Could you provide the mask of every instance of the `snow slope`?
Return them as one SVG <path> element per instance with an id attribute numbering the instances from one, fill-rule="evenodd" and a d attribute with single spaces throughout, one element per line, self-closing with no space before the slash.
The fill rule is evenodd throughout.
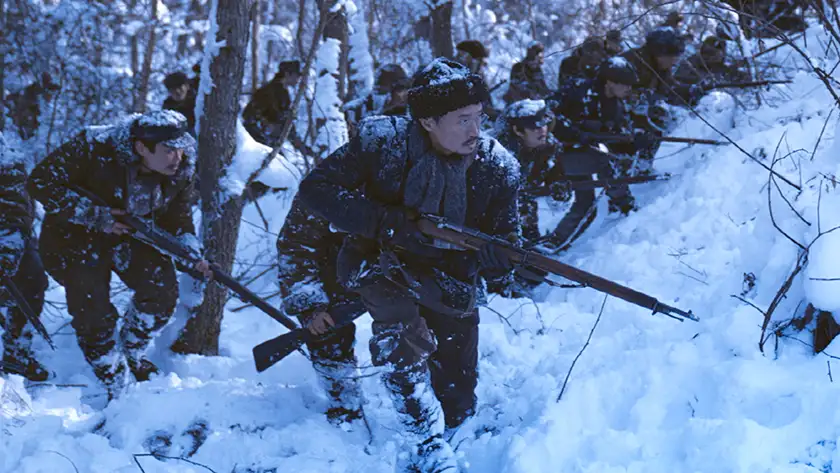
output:
<path id="1" fill-rule="evenodd" d="M 762 107 L 739 111 L 732 96 L 719 92 L 705 98 L 698 110 L 713 125 L 767 165 L 780 158 L 772 168 L 803 188 L 800 194 L 783 182 L 768 185 L 768 173 L 734 147 L 662 146 L 655 168 L 676 174 L 673 180 L 634 187 L 641 209 L 624 220 L 602 216 L 585 236 L 561 260 L 653 295 L 668 304 L 695 311 L 701 322 L 677 322 L 587 289 L 550 289 L 540 301 L 494 299 L 482 313 L 479 410 L 452 438 L 469 472 L 829 472 L 839 460 L 840 413 L 836 408 L 840 390 L 829 372 L 840 368 L 831 356 L 811 356 L 808 333 L 784 332 L 786 337 L 768 342 L 764 355 L 757 349 L 763 314 L 730 295 L 738 295 L 764 311 L 795 265 L 799 248 L 773 227 L 768 201 L 778 226 L 805 246 L 837 222 L 836 191 L 824 178 L 840 171 L 834 138 L 837 120 L 832 116 L 817 147 L 833 101 L 817 79 L 800 72 L 791 84 L 762 93 Z M 208 426 L 206 440 L 189 460 L 210 468 L 177 460 L 136 457 L 145 472 L 390 472 L 398 449 L 397 425 L 366 348 L 370 319 L 362 319 L 357 342 L 372 438 L 363 426 L 346 432 L 330 426 L 321 413 L 325 402 L 306 359 L 296 354 L 258 376 L 250 358 L 250 347 L 284 331 L 266 316 L 232 301 L 224 322 L 221 358 L 186 357 L 175 360 L 172 373 L 133 387 L 127 395 L 98 412 L 103 395 L 83 361 L 61 307 L 53 307 L 46 318 L 60 346 L 44 360 L 60 374 L 58 382 L 86 387 L 31 386 L 26 393 L 18 377 L 0 381 L 0 470 L 6 472 L 139 472 L 134 455 L 151 449 L 175 458 L 189 453 L 195 441 L 185 432 L 201 421 Z M 807 279 L 838 277 L 833 232 L 820 238 L 810 257 L 815 264 L 796 280 L 775 316 L 780 321 L 794 315 L 807 291 L 822 307 L 833 308 L 839 293 L 830 282 Z M 271 264 L 274 239 L 290 202 L 288 196 L 276 195 L 260 201 L 269 224 L 267 233 L 254 206 L 246 209 L 239 259 Z M 687 115 L 673 135 L 721 139 L 704 122 Z M 571 366 L 598 320 L 590 342 L 576 363 L 560 402 L 555 402 Z M 265 295 L 274 291 L 271 273 L 251 286 Z M 744 273 L 755 275 L 755 287 L 744 287 Z M 52 289 L 48 299 L 63 302 L 60 288 Z M 172 435 L 169 448 L 150 438 Z M 811 225 L 799 218 L 782 198 L 783 194 Z M 839 352 L 835 343 L 826 353 Z"/>

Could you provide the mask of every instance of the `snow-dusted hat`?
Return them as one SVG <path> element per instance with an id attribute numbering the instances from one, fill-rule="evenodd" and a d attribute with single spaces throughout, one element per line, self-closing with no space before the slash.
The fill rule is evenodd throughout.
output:
<path id="1" fill-rule="evenodd" d="M 488 49 L 484 45 L 484 44 L 477 40 L 466 40 L 459 43 L 456 47 L 457 50 L 462 51 L 468 54 L 475 59 L 483 59 L 488 57 L 489 53 Z"/>
<path id="2" fill-rule="evenodd" d="M 131 139 L 161 144 L 174 149 L 181 149 L 194 147 L 196 143 L 194 138 L 188 133 L 188 121 L 181 113 L 171 110 L 158 110 L 141 115 L 135 119 L 131 125 L 130 132 Z"/>
<path id="3" fill-rule="evenodd" d="M 285 75 L 294 74 L 301 75 L 301 62 L 298 60 L 287 60 L 279 63 L 277 72 Z"/>
<path id="4" fill-rule="evenodd" d="M 597 73 L 598 80 L 602 83 L 608 81 L 620 84 L 629 85 L 636 85 L 639 80 L 636 69 L 631 63 L 621 56 L 615 56 L 604 61 L 599 67 Z"/>
<path id="5" fill-rule="evenodd" d="M 554 119 L 554 115 L 548 108 L 544 100 L 537 100 L 525 99 L 513 103 L 505 110 L 504 115 L 505 119 L 510 125 L 522 128 L 534 129 L 549 125 Z"/>
<path id="6" fill-rule="evenodd" d="M 481 77 L 472 73 L 468 68 L 454 61 L 440 57 L 429 64 L 414 76 L 413 83 L 408 93 L 408 103 L 411 115 L 416 119 L 442 116 L 456 110 L 472 105 L 483 103 L 488 99 L 489 95 L 486 85 Z"/>
<path id="7" fill-rule="evenodd" d="M 671 27 L 658 27 L 646 35 L 645 47 L 649 52 L 655 56 L 679 56 L 685 51 L 685 40 Z"/>

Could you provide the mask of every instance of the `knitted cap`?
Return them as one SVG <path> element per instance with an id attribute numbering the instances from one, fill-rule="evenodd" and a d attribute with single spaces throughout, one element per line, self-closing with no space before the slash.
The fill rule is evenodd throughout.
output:
<path id="1" fill-rule="evenodd" d="M 490 97 L 486 85 L 481 77 L 471 73 L 469 69 L 458 63 L 448 59 L 439 57 L 416 74 L 408 94 L 408 103 L 411 115 L 415 118 L 439 117 L 456 110 L 472 105 L 483 103 Z"/>
<path id="2" fill-rule="evenodd" d="M 485 46 L 479 41 L 475 40 L 466 40 L 459 43 L 456 47 L 457 50 L 462 51 L 468 54 L 475 59 L 483 59 L 489 57 L 489 52 Z"/>

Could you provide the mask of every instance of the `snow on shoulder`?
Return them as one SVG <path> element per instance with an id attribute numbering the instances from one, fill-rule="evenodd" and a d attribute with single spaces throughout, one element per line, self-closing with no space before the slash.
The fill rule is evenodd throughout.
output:
<path id="1" fill-rule="evenodd" d="M 615 56 L 608 59 L 608 63 L 610 67 L 615 68 L 625 68 L 630 67 L 629 62 L 623 57 L 619 56 Z"/>

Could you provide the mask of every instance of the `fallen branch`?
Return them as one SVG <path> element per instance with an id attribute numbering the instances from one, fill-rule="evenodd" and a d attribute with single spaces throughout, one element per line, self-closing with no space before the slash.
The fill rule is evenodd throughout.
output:
<path id="1" fill-rule="evenodd" d="M 584 345 L 574 359 L 565 378 L 560 392 L 556 400 L 556 403 L 560 401 L 565 390 L 571 374 L 578 360 L 588 346 L 590 342 L 595 330 L 598 325 L 604 310 L 608 295 L 605 295 L 605 297 L 598 315 L 596 320 Z"/>
<path id="2" fill-rule="evenodd" d="M 189 464 L 203 468 L 213 473 L 218 473 L 214 471 L 214 470 L 207 466 L 181 457 L 176 457 L 166 456 L 154 453 L 143 453 L 139 454 L 133 454 L 134 460 L 141 472 L 146 473 L 139 461 L 139 457 L 152 457 L 158 460 L 162 459 L 166 459 L 177 460 L 185 462 Z"/>

